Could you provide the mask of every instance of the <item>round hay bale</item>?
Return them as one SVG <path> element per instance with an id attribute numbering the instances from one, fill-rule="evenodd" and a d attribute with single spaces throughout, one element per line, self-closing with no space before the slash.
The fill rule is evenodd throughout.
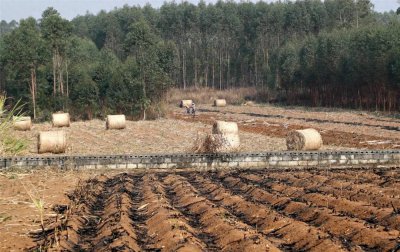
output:
<path id="1" fill-rule="evenodd" d="M 233 152 L 238 150 L 240 145 L 240 139 L 238 134 L 211 134 L 210 141 L 211 143 L 209 147 L 208 145 L 208 152 L 214 153 L 223 152 Z"/>
<path id="2" fill-rule="evenodd" d="M 106 129 L 122 129 L 126 128 L 126 120 L 125 115 L 107 115 L 106 122 Z"/>
<path id="3" fill-rule="evenodd" d="M 181 100 L 179 106 L 180 107 L 182 108 L 185 107 L 187 108 L 191 106 L 193 102 L 192 100 Z"/>
<path id="4" fill-rule="evenodd" d="M 252 101 L 247 101 L 242 105 L 245 106 L 255 106 L 255 103 Z"/>
<path id="5" fill-rule="evenodd" d="M 217 107 L 225 107 L 226 105 L 227 104 L 225 99 L 215 99 L 214 102 L 214 106 Z"/>
<path id="6" fill-rule="evenodd" d="M 220 121 L 216 121 L 213 125 L 212 133 L 215 134 L 238 134 L 238 126 L 236 122 L 230 122 Z"/>
<path id="7" fill-rule="evenodd" d="M 24 116 L 20 117 L 14 117 L 13 120 L 13 125 L 15 130 L 23 131 L 27 131 L 31 130 L 32 125 L 31 118 L 32 117 L 27 116 Z"/>
<path id="8" fill-rule="evenodd" d="M 218 136 L 222 141 L 222 145 L 219 151 L 224 152 L 230 152 L 238 150 L 238 149 L 240 145 L 240 139 L 238 134 L 226 134 Z"/>
<path id="9" fill-rule="evenodd" d="M 39 132 L 38 139 L 38 143 L 37 147 L 38 149 L 38 153 L 52 153 L 56 154 L 59 153 L 63 153 L 65 152 L 67 147 L 66 134 L 64 131 L 42 131 L 44 132 Z"/>
<path id="10" fill-rule="evenodd" d="M 288 151 L 289 150 L 317 150 L 321 148 L 323 144 L 322 138 L 320 134 L 317 130 L 313 129 L 309 128 L 311 129 L 297 130 L 289 132 L 286 138 L 286 143 Z"/>
<path id="11" fill-rule="evenodd" d="M 70 117 L 69 113 L 64 113 L 60 112 L 62 113 L 53 113 L 52 116 L 52 121 L 53 127 L 70 127 Z"/>

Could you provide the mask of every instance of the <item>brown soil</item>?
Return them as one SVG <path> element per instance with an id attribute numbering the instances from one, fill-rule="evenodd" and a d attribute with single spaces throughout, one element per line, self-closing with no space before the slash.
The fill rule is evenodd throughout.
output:
<path id="1" fill-rule="evenodd" d="M 277 171 L 255 170 L 222 172 L 190 172 L 160 173 L 155 172 L 121 173 L 114 175 L 101 175 L 79 184 L 70 196 L 69 206 L 56 217 L 50 218 L 44 233 L 39 230 L 30 234 L 37 239 L 36 248 L 45 248 L 50 250 L 129 251 L 273 251 L 396 251 L 400 246 L 400 191 L 396 185 L 400 184 L 399 167 L 387 170 Z M 348 188 L 349 184 L 358 186 L 358 190 Z M 378 196 L 383 202 L 377 202 Z M 335 188 L 343 184 L 340 189 Z"/>
<path id="2" fill-rule="evenodd" d="M 53 209 L 61 208 L 68 205 L 69 199 L 65 193 L 74 189 L 79 181 L 95 176 L 99 172 L 89 171 L 64 171 L 49 169 L 41 169 L 26 171 L 22 170 L 16 171 L 9 171 L 5 173 L 0 173 L 0 251 L 20 251 L 24 248 L 35 246 L 35 241 L 30 236 L 30 232 L 35 231 L 40 231 L 40 216 L 38 211 L 28 193 L 34 194 L 34 198 L 43 200 L 44 204 L 44 215 L 45 219 L 50 219 L 56 215 Z"/>
<path id="3" fill-rule="evenodd" d="M 320 131 L 323 139 L 324 145 L 328 145 L 342 147 L 364 149 L 400 149 L 400 119 L 383 118 L 363 113 L 339 112 L 313 112 L 296 109 L 286 109 L 269 106 L 257 106 L 253 107 L 235 106 L 229 106 L 221 108 L 215 108 L 208 105 L 202 105 L 195 117 L 185 115 L 182 110 L 176 109 L 170 115 L 171 118 L 182 120 L 189 122 L 200 122 L 211 124 L 216 120 L 222 120 L 238 122 L 240 130 L 272 137 L 285 138 L 288 131 L 313 127 Z"/>

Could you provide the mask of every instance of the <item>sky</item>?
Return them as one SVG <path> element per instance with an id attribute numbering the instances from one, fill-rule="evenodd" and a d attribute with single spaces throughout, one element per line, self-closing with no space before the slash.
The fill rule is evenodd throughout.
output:
<path id="1" fill-rule="evenodd" d="M 131 6 L 134 5 L 140 5 L 142 6 L 149 2 L 154 7 L 159 7 L 163 4 L 165 0 L 157 0 L 153 1 L 143 0 L 0 0 L 0 20 L 5 20 L 9 22 L 12 20 L 20 21 L 18 20 L 32 16 L 37 19 L 39 19 L 42 13 L 47 7 L 51 6 L 58 10 L 61 16 L 70 20 L 79 15 L 84 15 L 87 11 L 93 14 L 97 14 L 101 10 L 111 10 L 117 7 L 121 7 L 127 4 Z M 397 10 L 400 5 L 396 0 L 371 0 L 375 7 L 376 11 L 381 12 L 393 10 Z M 199 0 L 188 0 L 188 1 L 197 4 Z M 217 1 L 210 0 L 206 0 L 207 3 Z M 267 0 L 267 2 L 271 2 L 273 0 Z M 180 2 L 179 0 L 175 2 Z"/>

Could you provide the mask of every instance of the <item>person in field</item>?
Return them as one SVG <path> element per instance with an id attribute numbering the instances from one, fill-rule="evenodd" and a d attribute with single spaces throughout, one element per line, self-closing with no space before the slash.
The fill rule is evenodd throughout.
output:
<path id="1" fill-rule="evenodd" d="M 192 102 L 191 109 L 191 113 L 194 117 L 196 112 L 196 107 L 194 102 Z"/>
<path id="2" fill-rule="evenodd" d="M 194 117 L 196 110 L 196 106 L 194 102 L 191 102 L 193 103 L 189 106 L 186 105 L 185 107 L 186 109 L 186 113 L 189 114 L 193 115 Z"/>

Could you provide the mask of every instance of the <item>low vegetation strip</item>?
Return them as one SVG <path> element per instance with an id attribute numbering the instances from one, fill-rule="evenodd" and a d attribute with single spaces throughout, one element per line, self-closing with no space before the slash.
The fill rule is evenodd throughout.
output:
<path id="1" fill-rule="evenodd" d="M 123 173 L 108 177 L 102 175 L 81 184 L 70 196 L 71 202 L 56 218 L 47 220 L 44 231 L 31 234 L 37 242 L 37 247 L 31 249 L 58 250 L 115 251 L 123 250 L 136 251 L 267 251 L 359 251 L 396 251 L 400 245 L 399 207 L 396 202 L 400 197 L 398 188 L 400 167 L 387 170 L 336 170 L 332 171 L 294 170 L 289 172 L 258 170 L 254 171 L 214 172 L 140 173 Z M 364 191 L 370 199 L 357 197 L 347 198 L 344 188 L 342 194 L 338 194 L 332 185 L 347 182 L 354 184 Z M 373 192 L 379 189 L 382 198 L 392 199 L 392 207 L 372 205 L 373 199 L 377 197 Z M 324 190 L 316 190 L 317 185 L 324 186 Z M 355 196 L 363 191 L 354 191 Z"/>
<path id="2" fill-rule="evenodd" d="M 393 166 L 400 165 L 400 150 L 379 150 L 369 151 L 359 150 L 357 151 L 310 151 L 290 152 L 286 151 L 278 152 L 246 153 L 197 154 L 176 154 L 134 155 L 104 155 L 82 156 L 68 156 L 26 157 L 0 158 L 0 170 L 9 168 L 18 167 L 30 168 L 48 166 L 64 168 L 84 168 L 93 169 L 100 168 L 155 169 L 172 169 L 179 168 L 185 169 L 190 168 L 209 169 L 224 168 L 228 167 L 235 168 L 250 168 L 254 167 L 263 168 L 276 168 L 280 169 L 293 168 L 327 168 L 343 166 L 345 167 L 352 166 L 374 165 L 377 166 Z"/>

